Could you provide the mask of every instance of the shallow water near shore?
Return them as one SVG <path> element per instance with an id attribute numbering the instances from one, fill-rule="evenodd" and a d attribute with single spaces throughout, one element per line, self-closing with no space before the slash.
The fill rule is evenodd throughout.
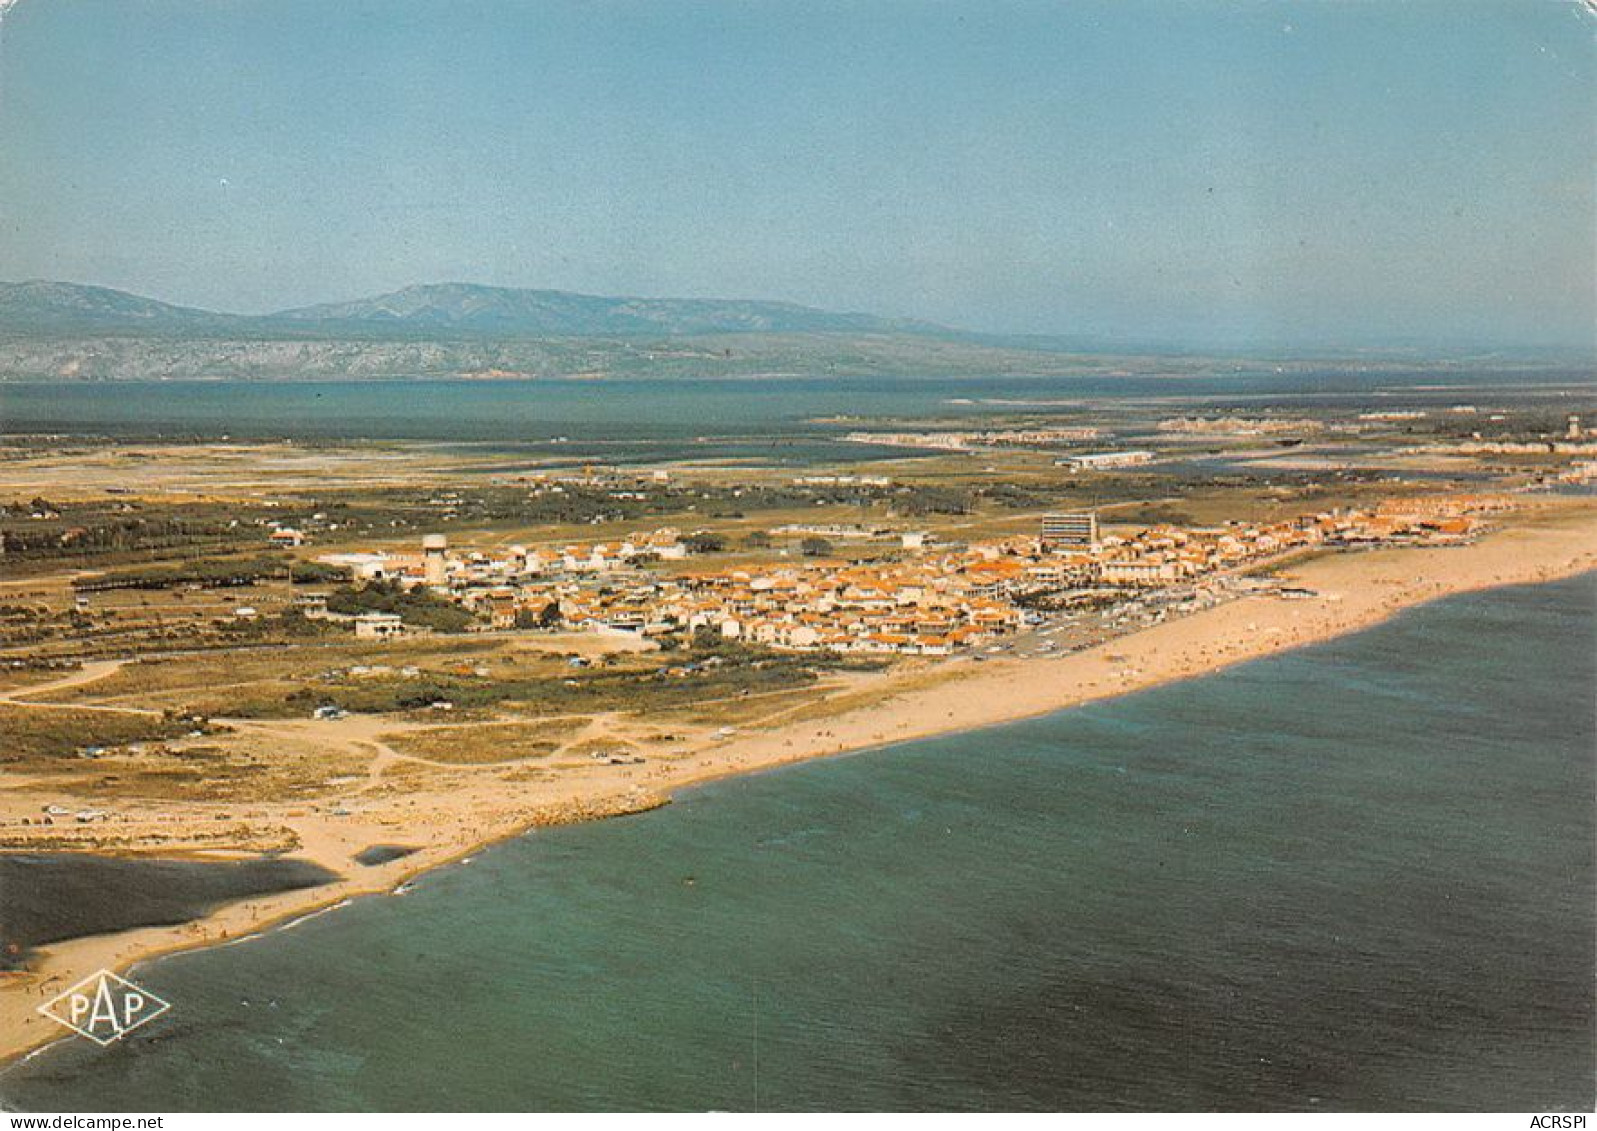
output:
<path id="1" fill-rule="evenodd" d="M 1569 581 L 1464 595 L 1412 610 L 1362 633 L 1190 681 L 1029 721 L 714 783 L 647 815 L 532 833 L 420 878 L 408 895 L 370 899 L 237 946 L 154 961 L 133 975 L 175 1005 L 171 1013 L 110 1050 L 67 1042 L 0 1075 L 4 1106 L 46 1110 L 819 1108 L 1590 1109 L 1593 1097 L 1597 773 L 1594 769 L 1597 573 Z"/>
<path id="2" fill-rule="evenodd" d="M 0 948 L 27 948 L 56 941 L 147 926 L 182 923 L 202 916 L 221 905 L 251 896 L 318 886 L 339 878 L 333 873 L 307 860 L 273 857 L 234 861 L 213 861 L 99 857 L 74 853 L 0 854 Z"/>

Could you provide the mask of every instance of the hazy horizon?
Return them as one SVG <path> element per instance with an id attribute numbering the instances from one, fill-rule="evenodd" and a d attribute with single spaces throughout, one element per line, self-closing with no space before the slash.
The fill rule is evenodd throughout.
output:
<path id="1" fill-rule="evenodd" d="M 446 281 L 617 296 L 767 300 L 925 321 L 976 332 L 1182 343 L 1197 348 L 1263 346 L 1593 348 L 1597 70 L 1592 15 L 1578 3 L 1447 5 L 1002 3 L 970 7 L 898 0 L 789 9 L 773 3 L 488 3 L 466 11 L 420 0 L 242 3 L 21 0 L 0 7 L 0 147 L 0 275 L 106 286 L 180 305 L 255 315 Z"/>

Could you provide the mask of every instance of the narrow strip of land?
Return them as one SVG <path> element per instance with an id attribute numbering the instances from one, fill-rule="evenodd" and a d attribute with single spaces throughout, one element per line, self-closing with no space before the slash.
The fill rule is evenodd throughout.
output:
<path id="1" fill-rule="evenodd" d="M 341 744 L 361 761 L 349 804 L 336 810 L 296 803 L 248 804 L 231 816 L 290 831 L 298 854 L 344 874 L 336 884 L 233 904 L 200 922 L 66 942 L 49 948 L 34 969 L 0 981 L 0 1056 L 13 1056 L 59 1035 L 34 1009 L 52 991 L 100 967 L 121 968 L 156 953 L 224 941 L 353 896 L 389 890 L 406 877 L 531 827 L 632 812 L 662 803 L 673 790 L 732 774 L 757 771 L 809 758 L 1000 723 L 1202 674 L 1365 627 L 1425 600 L 1498 585 L 1546 581 L 1597 568 L 1597 532 L 1588 507 L 1567 505 L 1536 508 L 1473 544 L 1446 548 L 1395 548 L 1324 556 L 1289 566 L 1292 582 L 1314 595 L 1303 600 L 1249 595 L 1070 655 L 972 662 L 968 657 L 879 677 L 864 676 L 808 703 L 778 702 L 738 727 L 696 732 L 671 756 L 639 765 L 589 759 L 556 773 L 500 762 L 465 768 L 396 750 L 395 739 L 438 727 L 354 715 L 336 722 L 228 720 L 294 742 Z M 0 702 L 46 708 L 39 699 L 110 676 L 115 666 L 94 665 L 68 678 L 7 693 Z M 350 868 L 352 855 L 371 844 L 397 841 L 421 846 L 414 855 L 372 868 Z M 600 718 L 554 744 L 563 753 L 624 729 L 615 718 Z M 175 808 L 165 816 L 176 841 L 216 815 L 215 808 Z M 0 792 L 0 814 L 34 804 L 33 783 L 21 779 Z"/>

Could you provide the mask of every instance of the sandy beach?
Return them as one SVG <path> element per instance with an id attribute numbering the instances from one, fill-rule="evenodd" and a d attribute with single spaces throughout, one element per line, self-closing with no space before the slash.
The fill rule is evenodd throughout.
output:
<path id="1" fill-rule="evenodd" d="M 825 713 L 800 710 L 693 745 L 671 761 L 617 771 L 603 765 L 553 777 L 429 778 L 426 765 L 412 765 L 403 789 L 373 789 L 367 801 L 336 815 L 307 806 L 283 805 L 268 814 L 298 841 L 294 855 L 323 865 L 344 877 L 333 885 L 234 902 L 201 921 L 69 941 L 43 948 L 33 969 L 0 977 L 0 1058 L 13 1058 L 62 1036 L 62 1029 L 36 1013 L 36 1007 L 97 968 L 120 970 L 160 953 L 239 940 L 287 920 L 360 896 L 390 891 L 407 877 L 469 854 L 482 845 L 535 827 L 637 812 L 667 802 L 672 792 L 686 786 L 803 760 L 1015 720 L 1202 674 L 1367 627 L 1404 609 L 1436 598 L 1495 586 L 1553 580 L 1597 567 L 1597 530 L 1591 500 L 1539 497 L 1473 544 L 1442 548 L 1392 548 L 1321 556 L 1290 566 L 1283 573 L 1315 596 L 1290 600 L 1271 595 L 1247 596 L 1059 658 L 992 659 L 980 664 L 967 656 L 869 678 Z M 373 783 L 398 763 L 379 740 L 394 724 L 352 716 L 339 739 L 379 751 L 371 772 Z M 0 793 L 0 815 L 36 811 L 39 796 L 17 781 Z M 376 843 L 416 846 L 412 854 L 368 868 L 354 863 L 354 855 Z M 321 733 L 297 722 L 278 722 L 260 729 L 297 741 Z"/>

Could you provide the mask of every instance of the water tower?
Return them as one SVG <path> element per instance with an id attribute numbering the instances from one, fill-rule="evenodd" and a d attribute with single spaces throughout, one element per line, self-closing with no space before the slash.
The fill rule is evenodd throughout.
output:
<path id="1" fill-rule="evenodd" d="M 446 561 L 447 539 L 443 534 L 428 534 L 423 537 L 424 580 L 428 586 L 442 586 L 446 584 Z"/>

